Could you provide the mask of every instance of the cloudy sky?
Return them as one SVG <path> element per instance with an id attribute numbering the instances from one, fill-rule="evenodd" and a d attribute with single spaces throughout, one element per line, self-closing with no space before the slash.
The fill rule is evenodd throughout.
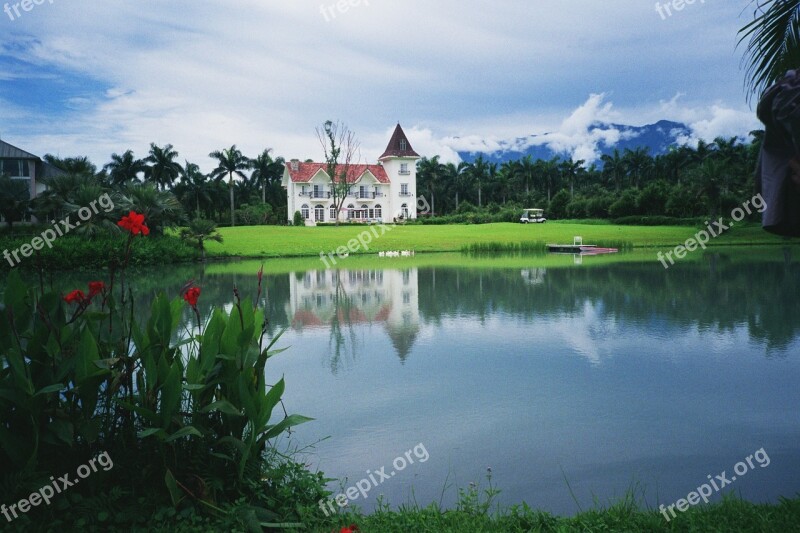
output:
<path id="1" fill-rule="evenodd" d="M 209 152 L 235 144 L 250 157 L 269 147 L 284 158 L 322 159 L 314 129 L 327 119 L 344 121 L 361 141 L 363 159 L 371 161 L 380 155 L 396 122 L 401 122 L 418 153 L 455 161 L 457 150 L 496 146 L 497 141 L 546 132 L 555 133 L 567 151 L 586 145 L 589 126 L 595 119 L 638 126 L 664 119 L 686 122 L 698 139 L 745 134 L 759 125 L 745 97 L 736 31 L 753 17 L 751 0 L 698 0 L 678 11 L 658 13 L 652 0 L 494 0 L 343 0 L 340 10 L 334 0 L 170 0 L 34 0 L 26 12 L 16 0 L 5 4 L 7 11 L 0 14 L 0 138 L 36 154 L 87 155 L 99 166 L 129 148 L 143 158 L 151 142 L 173 144 L 181 156 L 212 170 Z"/>

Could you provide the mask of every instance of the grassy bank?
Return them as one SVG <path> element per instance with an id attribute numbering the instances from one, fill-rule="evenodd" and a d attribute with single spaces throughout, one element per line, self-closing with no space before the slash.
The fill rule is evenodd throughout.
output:
<path id="1" fill-rule="evenodd" d="M 328 524 L 319 523 L 312 528 L 318 532 L 340 531 L 341 527 L 356 525 L 361 533 L 403 533 L 414 531 L 457 533 L 466 532 L 543 532 L 701 532 L 705 533 L 724 532 L 795 532 L 800 530 L 800 498 L 786 499 L 775 505 L 756 504 L 727 496 L 722 502 L 705 506 L 692 507 L 667 521 L 658 510 L 643 510 L 630 498 L 605 509 L 589 510 L 572 517 L 557 517 L 545 512 L 534 510 L 524 504 L 496 513 L 483 512 L 479 509 L 468 508 L 451 511 L 441 511 L 435 506 L 424 508 L 412 506 L 394 512 L 384 507 L 371 514 L 349 513 L 340 517 L 335 529 Z"/>
<path id="2" fill-rule="evenodd" d="M 608 224 L 590 224 L 550 222 L 542 225 L 525 225 L 509 223 L 476 225 L 423 226 L 419 225 L 397 226 L 372 240 L 367 251 L 360 247 L 356 254 L 395 250 L 412 250 L 416 252 L 435 252 L 460 251 L 473 246 L 520 246 L 533 249 L 544 243 L 571 243 L 574 235 L 582 235 L 584 243 L 611 246 L 631 246 L 635 248 L 671 248 L 683 243 L 701 229 L 684 226 L 623 226 Z M 302 227 L 256 226 L 220 229 L 224 243 L 208 243 L 209 254 L 248 257 L 288 257 L 319 256 L 320 252 L 330 253 L 365 231 L 368 227 Z M 764 232 L 759 225 L 749 224 L 734 228 L 710 242 L 711 246 L 774 244 L 785 243 L 785 239 Z"/>

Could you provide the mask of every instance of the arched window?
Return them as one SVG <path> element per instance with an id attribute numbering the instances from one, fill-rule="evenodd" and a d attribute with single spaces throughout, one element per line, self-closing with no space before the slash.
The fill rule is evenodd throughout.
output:
<path id="1" fill-rule="evenodd" d="M 382 206 L 379 204 L 378 203 L 375 207 L 375 218 L 379 220 L 382 220 Z"/>
<path id="2" fill-rule="evenodd" d="M 334 206 L 330 206 L 329 209 L 329 219 L 333 221 L 335 221 L 337 217 L 336 216 L 336 209 Z"/>
<path id="3" fill-rule="evenodd" d="M 355 207 L 352 203 L 347 206 L 347 219 L 351 219 L 355 217 L 355 212 L 354 214 Z"/>
<path id="4" fill-rule="evenodd" d="M 324 207 L 321 205 L 316 205 L 315 208 L 315 221 L 318 222 L 324 222 Z"/>
<path id="5" fill-rule="evenodd" d="M 301 213 L 302 217 L 304 220 L 308 220 L 310 216 L 310 212 L 309 207 L 306 203 L 301 206 Z"/>
<path id="6" fill-rule="evenodd" d="M 404 219 L 408 219 L 409 215 L 408 205 L 406 204 L 402 204 L 401 209 L 401 217 Z"/>

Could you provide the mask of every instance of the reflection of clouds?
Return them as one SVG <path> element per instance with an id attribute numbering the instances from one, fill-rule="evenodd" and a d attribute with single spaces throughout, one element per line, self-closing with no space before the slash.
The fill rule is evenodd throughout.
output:
<path id="1" fill-rule="evenodd" d="M 682 362 L 696 352 L 698 344 L 704 346 L 704 356 L 719 359 L 727 359 L 747 346 L 749 350 L 758 349 L 762 344 L 752 340 L 746 325 L 740 324 L 725 330 L 712 329 L 696 325 L 676 326 L 656 318 L 651 321 L 622 321 L 617 316 L 607 313 L 602 303 L 594 303 L 588 300 L 583 302 L 581 309 L 571 313 L 534 319 L 535 328 L 524 328 L 524 339 L 537 346 L 559 346 L 565 348 L 567 352 L 586 359 L 593 366 L 601 365 L 605 361 L 621 354 L 632 354 L 672 361 L 676 363 Z M 507 334 L 509 330 L 508 325 L 497 325 Z M 486 325 L 494 323 L 490 319 Z"/>

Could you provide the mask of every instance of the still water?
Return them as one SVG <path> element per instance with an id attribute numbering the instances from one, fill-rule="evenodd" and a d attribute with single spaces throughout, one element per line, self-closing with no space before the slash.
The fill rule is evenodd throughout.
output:
<path id="1" fill-rule="evenodd" d="M 675 502 L 723 471 L 730 480 L 736 464 L 763 448 L 760 461 L 725 488 L 753 501 L 773 501 L 800 491 L 800 250 L 774 247 L 747 251 L 718 251 L 666 270 L 648 254 L 615 262 L 596 257 L 556 262 L 545 256 L 519 257 L 490 266 L 465 256 L 447 266 L 405 257 L 360 268 L 325 271 L 313 263 L 302 269 L 264 276 L 272 334 L 287 328 L 278 345 L 291 348 L 266 366 L 271 382 L 285 375 L 287 410 L 317 419 L 296 429 L 280 446 L 304 449 L 303 459 L 348 487 L 384 468 L 388 475 L 398 455 L 415 461 L 371 489 L 366 501 L 360 496 L 354 503 L 370 510 L 381 493 L 394 505 L 410 502 L 454 504 L 458 489 L 474 482 L 486 488 L 488 467 L 503 504 L 520 502 L 561 515 L 617 500 L 632 489 L 650 505 Z M 138 281 L 142 295 L 164 287 L 173 293 L 192 276 L 203 287 L 201 312 L 215 305 L 231 305 L 234 283 L 243 295 L 254 294 L 257 263 L 234 263 L 143 274 Z M 428 460 L 407 451 L 422 443 Z"/>

